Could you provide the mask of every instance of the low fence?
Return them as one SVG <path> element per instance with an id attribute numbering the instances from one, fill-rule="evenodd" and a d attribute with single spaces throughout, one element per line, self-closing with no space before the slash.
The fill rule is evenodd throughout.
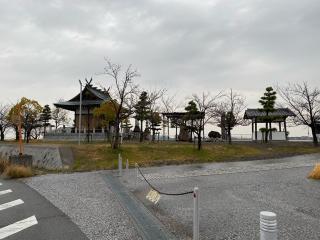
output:
<path id="1" fill-rule="evenodd" d="M 162 191 L 149 182 L 141 170 L 138 164 L 135 162 L 136 180 L 136 185 L 140 175 L 142 178 L 151 189 L 149 193 L 147 194 L 146 198 L 155 204 L 159 202 L 161 195 L 165 195 L 174 197 L 175 196 L 179 196 L 183 195 L 188 196 L 192 195 L 193 199 L 193 240 L 199 240 L 200 238 L 199 225 L 200 227 L 199 200 L 199 189 L 197 186 L 192 190 L 181 192 L 172 193 Z M 260 211 L 260 240 L 277 240 L 278 238 L 277 217 L 275 213 L 267 211 Z M 118 171 L 119 177 L 122 177 L 122 171 L 123 161 L 120 153 L 118 156 Z M 126 170 L 130 169 L 129 168 L 129 162 L 127 158 L 126 163 Z"/>

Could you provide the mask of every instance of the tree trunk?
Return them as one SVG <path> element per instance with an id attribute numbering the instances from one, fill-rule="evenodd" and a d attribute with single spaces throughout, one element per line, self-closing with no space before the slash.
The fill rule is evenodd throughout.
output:
<path id="1" fill-rule="evenodd" d="M 229 125 L 228 128 L 228 141 L 230 145 L 232 142 L 231 133 L 231 129 Z"/>
<path id="2" fill-rule="evenodd" d="M 268 122 L 266 122 L 266 126 L 265 129 L 266 127 L 265 132 L 265 141 L 267 144 L 268 140 Z"/>
<path id="3" fill-rule="evenodd" d="M 15 140 L 18 141 L 19 139 L 19 134 L 18 127 L 15 126 L 14 128 L 15 130 Z"/>
<path id="4" fill-rule="evenodd" d="M 112 148 L 114 149 L 118 149 L 119 147 L 119 130 L 120 132 L 119 122 L 120 121 L 116 120 L 115 133 L 115 139 L 114 139 Z"/>
<path id="5" fill-rule="evenodd" d="M 44 126 L 44 132 L 43 136 L 45 137 L 46 133 L 46 123 Z"/>
<path id="6" fill-rule="evenodd" d="M 143 130 L 142 132 L 143 124 L 143 120 L 141 120 L 140 123 L 140 142 L 143 142 Z"/>
<path id="7" fill-rule="evenodd" d="M 201 135 L 201 131 L 198 136 L 198 150 L 201 150 L 202 142 Z"/>
<path id="8" fill-rule="evenodd" d="M 0 141 L 4 141 L 4 131 L 2 126 L 0 126 Z"/>
<path id="9" fill-rule="evenodd" d="M 153 126 L 152 129 L 153 127 L 152 134 L 152 142 L 156 141 L 155 140 L 155 130 Z"/>
<path id="10" fill-rule="evenodd" d="M 26 141 L 28 144 L 30 140 L 31 130 L 26 130 Z"/>
<path id="11" fill-rule="evenodd" d="M 311 126 L 310 126 L 312 131 L 313 141 L 314 146 L 318 146 L 318 139 L 316 135 L 316 133 L 315 124 L 311 124 Z"/>

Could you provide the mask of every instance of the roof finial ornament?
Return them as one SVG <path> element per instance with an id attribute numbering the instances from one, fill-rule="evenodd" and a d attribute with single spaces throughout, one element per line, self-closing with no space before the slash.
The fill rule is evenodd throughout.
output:
<path id="1" fill-rule="evenodd" d="M 92 78 L 92 76 L 89 82 L 87 79 L 88 78 L 85 78 L 86 84 L 90 86 L 91 86 Z"/>

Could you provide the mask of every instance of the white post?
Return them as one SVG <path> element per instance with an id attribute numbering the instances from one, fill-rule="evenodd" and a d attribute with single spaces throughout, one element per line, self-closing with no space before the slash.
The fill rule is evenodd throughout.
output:
<path id="1" fill-rule="evenodd" d="M 122 174 L 122 158 L 120 152 L 118 155 L 118 165 L 119 175 L 121 178 Z"/>
<path id="2" fill-rule="evenodd" d="M 127 158 L 126 163 L 126 169 L 128 172 L 129 168 L 129 162 Z"/>
<path id="3" fill-rule="evenodd" d="M 193 240 L 199 240 L 199 191 L 198 187 L 195 187 L 194 190 L 193 196 L 194 200 L 194 204 L 193 219 Z"/>
<path id="4" fill-rule="evenodd" d="M 136 179 L 135 184 L 137 187 L 138 175 L 138 165 L 139 164 L 135 163 L 136 175 Z"/>
<path id="5" fill-rule="evenodd" d="M 272 212 L 263 211 L 261 212 L 260 213 L 260 240 L 277 240 L 277 225 L 276 214 Z"/>
<path id="6" fill-rule="evenodd" d="M 79 79 L 80 87 L 80 102 L 79 117 L 79 128 L 78 141 L 78 145 L 80 145 L 81 139 L 81 126 L 82 110 L 82 83 Z"/>

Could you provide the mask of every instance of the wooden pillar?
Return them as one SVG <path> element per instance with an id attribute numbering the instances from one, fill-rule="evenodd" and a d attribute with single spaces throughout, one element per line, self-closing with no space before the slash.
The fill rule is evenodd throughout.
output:
<path id="1" fill-rule="evenodd" d="M 88 105 L 87 110 L 87 115 L 88 113 L 87 118 L 87 130 L 88 128 L 87 137 L 87 142 L 89 142 L 90 128 L 90 121 L 89 123 L 90 120 L 89 115 L 90 117 L 89 112 L 90 114 L 90 109 Z"/>
<path id="2" fill-rule="evenodd" d="M 285 139 L 288 140 L 287 133 L 286 121 L 286 117 L 284 120 L 284 127 L 285 135 Z"/>
<path id="3" fill-rule="evenodd" d="M 175 126 L 176 132 L 175 136 L 176 142 L 178 140 L 177 129 L 177 119 L 175 122 Z"/>
<path id="4" fill-rule="evenodd" d="M 257 141 L 257 118 L 255 118 L 255 141 Z"/>
<path id="5" fill-rule="evenodd" d="M 162 140 L 166 139 L 165 138 L 165 127 L 164 120 L 164 116 L 162 113 L 162 123 L 163 131 L 163 135 Z M 159 134 L 158 136 L 158 141 L 159 139 Z"/>
<path id="6" fill-rule="evenodd" d="M 171 118 L 167 117 L 168 123 L 167 129 L 168 127 L 167 131 L 168 129 L 168 141 L 170 137 L 169 138 L 170 134 L 169 132 L 170 126 L 170 119 Z"/>
<path id="7" fill-rule="evenodd" d="M 254 119 L 252 119 L 252 125 L 251 123 L 252 127 L 252 135 L 253 137 L 254 129 Z"/>

